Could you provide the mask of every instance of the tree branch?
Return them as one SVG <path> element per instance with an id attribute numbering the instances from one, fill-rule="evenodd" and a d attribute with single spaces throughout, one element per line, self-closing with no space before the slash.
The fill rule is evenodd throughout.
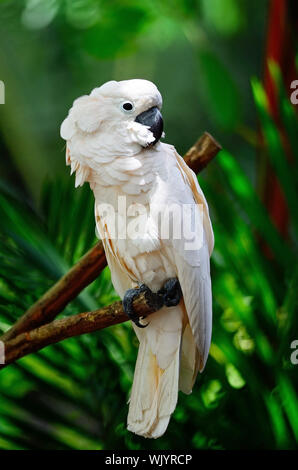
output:
<path id="1" fill-rule="evenodd" d="M 97 278 L 101 271 L 107 264 L 102 243 L 100 241 L 91 249 L 50 289 L 33 305 L 18 320 L 0 339 L 5 345 L 5 366 L 21 357 L 41 349 L 46 346 L 70 337 L 98 330 L 114 324 L 120 323 L 129 320 L 123 311 L 121 302 L 117 302 L 109 306 L 96 311 L 83 313 L 64 318 L 56 321 L 52 321 L 65 307 L 73 299 L 88 285 Z M 198 174 L 218 153 L 221 147 L 209 133 L 205 132 L 184 157 L 187 164 Z M 143 316 L 153 312 L 148 306 L 141 295 L 135 301 L 136 310 Z"/>
<path id="2" fill-rule="evenodd" d="M 220 144 L 206 131 L 197 141 L 187 152 L 184 156 L 184 160 L 188 165 L 196 174 L 201 172 L 211 161 L 218 153 L 222 148 Z"/>
<path id="3" fill-rule="evenodd" d="M 102 242 L 100 241 L 92 248 L 54 285 L 35 303 L 25 312 L 9 330 L 0 337 L 1 341 L 5 342 L 15 337 L 19 334 L 33 329 L 39 326 L 50 322 L 63 310 L 68 303 L 72 300 L 88 285 L 99 276 L 102 270 L 107 264 Z"/>
<path id="4" fill-rule="evenodd" d="M 53 321 L 40 327 L 27 332 L 22 333 L 4 343 L 5 349 L 5 364 L 0 365 L 0 370 L 19 359 L 27 355 L 42 349 L 47 346 L 71 337 L 80 335 L 100 330 L 109 326 L 125 322 L 129 319 L 123 310 L 122 302 L 118 301 L 110 305 L 94 311 L 81 313 Z M 138 316 L 146 316 L 156 311 L 146 301 L 145 293 L 140 293 L 134 300 L 133 304 L 134 310 Z"/>

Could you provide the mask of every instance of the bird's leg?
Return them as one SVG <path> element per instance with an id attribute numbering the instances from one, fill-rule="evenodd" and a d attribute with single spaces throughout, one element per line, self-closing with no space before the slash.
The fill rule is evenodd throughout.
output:
<path id="1" fill-rule="evenodd" d="M 129 289 L 125 292 L 123 300 L 123 307 L 124 311 L 128 316 L 138 327 L 142 328 L 147 327 L 148 323 L 144 325 L 139 322 L 139 317 L 135 313 L 133 307 L 133 302 L 135 298 L 141 293 L 145 292 L 145 297 L 148 304 L 155 310 L 159 310 L 163 305 L 163 298 L 158 294 L 153 293 L 147 285 L 142 284 L 137 288 Z"/>
<path id="2" fill-rule="evenodd" d="M 145 297 L 148 304 L 150 306 L 156 311 L 165 306 L 169 307 L 178 305 L 182 296 L 182 293 L 179 281 L 177 278 L 170 278 L 157 293 L 153 293 L 147 285 L 143 284 L 136 288 L 130 289 L 126 291 L 123 300 L 123 305 L 124 311 L 128 316 L 138 327 L 142 328 L 146 327 L 148 323 L 144 325 L 139 322 L 139 317 L 135 313 L 133 307 L 133 301 L 140 293 L 145 292 Z"/>
<path id="3" fill-rule="evenodd" d="M 178 305 L 182 296 L 182 293 L 179 281 L 177 278 L 170 278 L 157 293 L 162 296 L 164 305 L 168 307 L 174 306 Z"/>

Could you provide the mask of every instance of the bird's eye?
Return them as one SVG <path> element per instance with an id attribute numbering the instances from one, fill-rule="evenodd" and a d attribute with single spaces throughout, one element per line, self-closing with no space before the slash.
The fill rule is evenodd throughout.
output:
<path id="1" fill-rule="evenodd" d="M 134 107 L 133 103 L 129 102 L 131 101 L 127 101 L 123 103 L 122 106 L 123 110 L 126 111 L 132 111 Z"/>

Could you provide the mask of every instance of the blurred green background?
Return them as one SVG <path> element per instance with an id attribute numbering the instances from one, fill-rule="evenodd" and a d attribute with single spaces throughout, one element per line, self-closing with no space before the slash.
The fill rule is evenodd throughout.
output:
<path id="1" fill-rule="evenodd" d="M 272 119 L 267 90 L 263 85 L 264 68 L 268 58 L 268 22 L 278 5 L 284 4 L 288 15 L 287 32 L 294 29 L 295 2 L 256 0 L 63 0 L 1 0 L 0 5 L 0 79 L 5 83 L 6 101 L 0 108 L 0 330 L 4 331 L 95 243 L 93 199 L 89 186 L 74 191 L 74 181 L 65 165 L 65 146 L 59 135 L 59 127 L 74 99 L 111 79 L 145 78 L 155 82 L 164 97 L 163 112 L 166 138 L 182 155 L 206 129 L 221 143 L 224 149 L 198 178 L 210 205 L 216 243 L 212 261 L 214 320 L 212 347 L 205 371 L 197 380 L 192 396 L 179 395 L 179 403 L 165 435 L 156 441 L 140 438 L 126 431 L 127 404 L 137 351 L 137 341 L 129 323 L 68 340 L 24 358 L 0 372 L 0 449 L 7 449 L 264 449 L 298 448 L 298 365 L 291 363 L 291 342 L 298 338 L 297 319 L 297 267 L 296 244 L 298 231 L 295 181 L 297 172 L 298 126 L 294 107 L 290 103 L 288 86 L 284 78 L 292 60 L 270 63 L 269 74 L 276 91 L 277 113 Z M 99 278 L 65 309 L 63 316 L 107 305 L 116 299 L 107 267 Z M 276 172 L 283 195 L 277 198 L 277 209 L 286 213 L 286 230 L 281 236 L 278 224 L 262 201 L 271 197 L 269 181 Z M 297 44 L 294 38 L 292 63 L 297 65 Z"/>

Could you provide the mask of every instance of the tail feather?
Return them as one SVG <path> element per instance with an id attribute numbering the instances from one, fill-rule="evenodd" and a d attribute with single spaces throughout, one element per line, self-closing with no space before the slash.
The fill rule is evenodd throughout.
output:
<path id="1" fill-rule="evenodd" d="M 200 357 L 192 331 L 189 323 L 187 323 L 183 333 L 182 339 L 181 350 L 180 372 L 179 377 L 179 390 L 186 394 L 191 394 L 193 386 L 201 364 Z"/>
<path id="2" fill-rule="evenodd" d="M 147 338 L 143 336 L 139 349 L 130 401 L 128 417 L 128 429 L 137 434 L 146 437 L 157 438 L 164 434 L 167 428 L 171 415 L 174 411 L 177 403 L 178 394 L 180 343 L 180 338 L 173 359 L 166 369 L 161 369 L 158 365 L 156 358 L 151 351 Z"/>
<path id="3" fill-rule="evenodd" d="M 201 364 L 200 357 L 188 319 L 184 304 L 182 303 L 177 307 L 168 308 L 167 312 L 159 311 L 149 317 L 149 327 L 137 331 L 140 344 L 135 370 L 128 415 L 128 430 L 145 437 L 158 438 L 166 431 L 170 418 L 176 407 L 179 390 L 187 394 L 191 393 L 193 385 Z"/>

